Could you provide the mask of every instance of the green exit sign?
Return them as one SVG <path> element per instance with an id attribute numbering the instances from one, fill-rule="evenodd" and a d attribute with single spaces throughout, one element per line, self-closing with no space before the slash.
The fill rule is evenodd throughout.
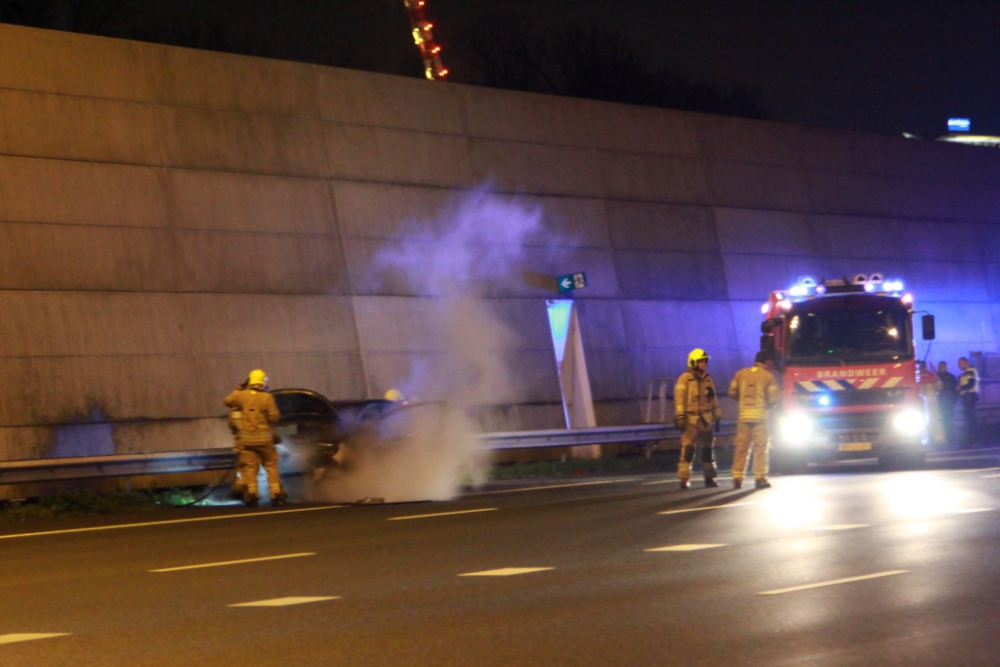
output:
<path id="1" fill-rule="evenodd" d="M 582 272 L 557 277 L 559 292 L 568 292 L 586 287 L 587 283 L 586 274 Z"/>

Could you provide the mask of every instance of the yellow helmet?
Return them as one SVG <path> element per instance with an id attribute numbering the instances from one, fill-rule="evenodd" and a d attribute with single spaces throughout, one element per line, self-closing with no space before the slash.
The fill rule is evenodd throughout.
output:
<path id="1" fill-rule="evenodd" d="M 258 385 L 262 386 L 266 384 L 268 379 L 265 372 L 259 369 L 257 369 L 250 372 L 247 382 L 248 386 Z"/>
<path id="2" fill-rule="evenodd" d="M 395 389 L 390 389 L 385 393 L 384 398 L 386 400 L 396 402 L 400 402 L 404 400 L 403 394 L 399 390 Z"/>
<path id="3" fill-rule="evenodd" d="M 692 370 L 696 369 L 699 361 L 703 360 L 708 361 L 711 357 L 702 349 L 696 348 L 691 351 L 688 357 L 688 368 Z"/>

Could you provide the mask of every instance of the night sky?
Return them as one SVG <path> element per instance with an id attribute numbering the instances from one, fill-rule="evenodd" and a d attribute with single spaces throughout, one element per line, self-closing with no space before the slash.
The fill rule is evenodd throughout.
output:
<path id="1" fill-rule="evenodd" d="M 903 131 L 926 136 L 943 134 L 948 116 L 971 117 L 974 131 L 1000 134 L 1000 1 L 771 0 L 428 0 L 427 7 L 440 41 L 445 45 L 478 17 L 491 12 L 528 12 L 544 21 L 594 21 L 621 28 L 646 45 L 658 65 L 674 68 L 695 78 L 723 84 L 742 84 L 759 88 L 763 105 L 772 119 L 792 123 L 899 135 Z M 264 54 L 282 58 L 347 63 L 353 67 L 396 73 L 419 73 L 418 55 L 410 37 L 403 0 L 164 0 L 157 7 L 192 5 L 223 27 L 228 39 L 252 44 Z"/>

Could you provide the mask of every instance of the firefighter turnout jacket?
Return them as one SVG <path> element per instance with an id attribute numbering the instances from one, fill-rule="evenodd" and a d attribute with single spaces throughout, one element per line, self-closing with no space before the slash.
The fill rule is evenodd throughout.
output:
<path id="1" fill-rule="evenodd" d="M 275 442 L 271 427 L 279 421 L 280 413 L 273 396 L 263 389 L 248 388 L 235 390 L 226 397 L 225 404 L 231 411 L 230 424 L 236 427 L 236 445 L 271 445 Z"/>
<path id="2" fill-rule="evenodd" d="M 957 389 L 959 397 L 964 401 L 978 398 L 978 376 L 975 368 L 970 366 L 962 372 L 958 379 L 958 385 Z"/>
<path id="3" fill-rule="evenodd" d="M 757 363 L 753 366 L 739 370 L 731 382 L 728 393 L 730 397 L 738 400 L 738 422 L 764 423 L 767 419 L 767 411 L 777 403 L 778 397 L 778 390 L 777 383 L 773 375 L 764 364 Z"/>
<path id="4" fill-rule="evenodd" d="M 707 372 L 701 372 L 697 370 L 688 370 L 680 376 L 675 387 L 675 405 L 676 417 L 692 425 L 703 421 L 707 425 L 721 419 L 721 412 L 713 379 Z"/>

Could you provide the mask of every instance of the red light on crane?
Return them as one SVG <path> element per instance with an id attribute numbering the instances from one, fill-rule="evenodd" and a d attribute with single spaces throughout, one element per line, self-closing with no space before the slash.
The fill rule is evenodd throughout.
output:
<path id="1" fill-rule="evenodd" d="M 450 71 L 443 66 L 440 57 L 441 47 L 435 43 L 432 31 L 434 25 L 426 19 L 424 8 L 426 4 L 426 0 L 404 0 L 411 22 L 414 41 L 420 51 L 426 77 L 430 80 L 436 80 L 446 77 Z"/>

